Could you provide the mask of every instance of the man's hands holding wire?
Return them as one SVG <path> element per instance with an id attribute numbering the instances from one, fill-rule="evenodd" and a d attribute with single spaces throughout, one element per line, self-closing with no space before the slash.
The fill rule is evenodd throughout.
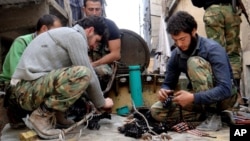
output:
<path id="1" fill-rule="evenodd" d="M 162 102 L 164 102 L 167 98 L 169 96 L 172 94 L 173 94 L 174 91 L 172 90 L 160 89 L 158 93 L 158 100 Z"/>
<path id="2" fill-rule="evenodd" d="M 181 91 L 176 91 L 178 92 L 174 93 L 174 99 L 173 97 L 172 101 L 182 106 L 183 107 L 187 106 L 187 105 L 192 103 L 194 100 L 194 94 L 193 94 L 189 92 L 184 90 L 179 90 Z"/>
<path id="3" fill-rule="evenodd" d="M 181 105 L 183 107 L 187 106 L 187 105 L 192 103 L 194 100 L 194 94 L 191 93 L 187 91 L 183 90 L 178 91 L 174 93 L 174 91 L 172 90 L 160 89 L 158 93 L 158 99 L 159 101 L 164 102 L 168 96 L 173 95 L 173 97 L 172 101 L 176 103 L 177 104 Z"/>

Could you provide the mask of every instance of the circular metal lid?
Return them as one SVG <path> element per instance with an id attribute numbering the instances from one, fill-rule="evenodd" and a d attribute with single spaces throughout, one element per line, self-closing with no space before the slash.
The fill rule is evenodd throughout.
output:
<path id="1" fill-rule="evenodd" d="M 133 65 L 140 65 L 141 70 L 142 72 L 148 67 L 150 59 L 150 54 L 149 49 L 144 39 L 138 34 L 130 30 L 126 29 L 120 29 L 121 35 L 121 59 L 119 60 L 117 74 L 128 74 L 128 66 Z"/>

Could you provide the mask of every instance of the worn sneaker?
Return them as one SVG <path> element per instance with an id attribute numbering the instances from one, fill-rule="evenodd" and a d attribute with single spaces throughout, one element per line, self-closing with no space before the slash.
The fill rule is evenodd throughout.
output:
<path id="1" fill-rule="evenodd" d="M 54 139 L 59 138 L 60 133 L 61 135 L 62 130 L 58 129 L 55 129 L 56 120 L 55 113 L 56 112 L 45 111 L 43 110 L 39 107 L 38 109 L 34 110 L 26 122 L 26 124 L 30 124 L 26 126 L 30 127 L 28 128 L 34 129 L 39 136 L 40 137 L 44 139 Z"/>

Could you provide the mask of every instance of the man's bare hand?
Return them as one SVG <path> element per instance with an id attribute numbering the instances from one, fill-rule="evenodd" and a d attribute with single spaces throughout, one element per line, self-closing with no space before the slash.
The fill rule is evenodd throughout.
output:
<path id="1" fill-rule="evenodd" d="M 174 102 L 182 106 L 183 107 L 187 106 L 187 105 L 192 103 L 194 100 L 194 94 L 193 94 L 189 92 L 184 90 L 181 90 L 177 92 L 174 94 L 173 102 Z"/>
<path id="2" fill-rule="evenodd" d="M 160 89 L 158 93 L 158 100 L 162 102 L 164 102 L 168 96 L 168 95 L 173 94 L 174 91 L 172 90 Z"/>
<path id="3" fill-rule="evenodd" d="M 97 63 L 98 62 L 91 62 L 92 67 L 94 67 L 98 66 Z"/>
<path id="4" fill-rule="evenodd" d="M 112 108 L 114 104 L 112 99 L 108 97 L 109 98 L 105 98 L 105 105 L 101 108 L 104 109 L 108 109 Z"/>

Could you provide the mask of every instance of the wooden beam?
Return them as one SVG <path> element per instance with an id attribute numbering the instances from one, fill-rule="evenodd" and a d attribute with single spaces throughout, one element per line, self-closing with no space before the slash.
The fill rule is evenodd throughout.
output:
<path id="1" fill-rule="evenodd" d="M 53 6 L 56 10 L 60 13 L 67 19 L 68 19 L 68 15 L 66 11 L 54 0 L 47 0 L 49 5 Z"/>

